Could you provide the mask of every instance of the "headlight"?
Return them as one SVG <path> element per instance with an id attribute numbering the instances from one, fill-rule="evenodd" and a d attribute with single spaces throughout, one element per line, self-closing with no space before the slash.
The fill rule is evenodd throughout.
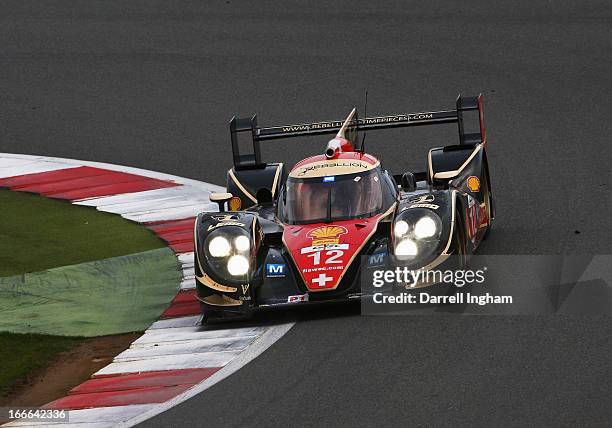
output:
<path id="1" fill-rule="evenodd" d="M 249 232 L 239 227 L 227 226 L 213 231 L 207 236 L 202 244 L 203 251 L 201 255 L 211 272 L 215 274 L 221 280 L 225 278 L 229 280 L 233 279 L 240 282 L 244 278 L 233 278 L 247 276 L 250 270 L 252 242 Z"/>
<path id="2" fill-rule="evenodd" d="M 221 257 L 225 257 L 229 255 L 231 249 L 229 241 L 225 237 L 221 236 L 216 236 L 209 241 L 208 247 L 208 251 L 211 256 L 216 258 Z"/>
<path id="3" fill-rule="evenodd" d="M 227 269 L 230 274 L 234 276 L 244 276 L 248 271 L 249 267 L 249 263 L 248 259 L 244 256 L 240 255 L 235 255 L 230 257 L 227 263 Z"/>
<path id="4" fill-rule="evenodd" d="M 411 209 L 401 213 L 401 219 L 396 221 L 394 225 L 394 234 L 398 242 L 402 238 L 407 237 L 419 241 L 425 239 L 438 239 L 442 228 L 442 223 L 440 218 L 434 213 L 428 210 L 420 209 Z"/>
<path id="5" fill-rule="evenodd" d="M 235 248 L 240 252 L 246 252 L 250 249 L 251 241 L 248 236 L 242 235 L 235 238 L 234 243 Z"/>
<path id="6" fill-rule="evenodd" d="M 402 211 L 394 225 L 394 252 L 398 259 L 402 260 L 411 264 L 418 265 L 436 256 L 440 242 L 440 238 L 442 231 L 442 220 L 436 213 L 424 208 L 413 208 Z"/>
<path id="7" fill-rule="evenodd" d="M 399 241 L 395 248 L 395 254 L 398 256 L 416 256 L 418 252 L 418 248 L 416 243 L 410 238 L 406 238 Z"/>
<path id="8" fill-rule="evenodd" d="M 430 217 L 423 217 L 417 221 L 414 228 L 414 234 L 416 238 L 421 239 L 432 237 L 436 234 L 438 228 L 436 222 Z"/>
<path id="9" fill-rule="evenodd" d="M 400 237 L 404 235 L 408 232 L 409 228 L 409 226 L 407 222 L 403 220 L 400 220 L 395 223 L 394 230 L 394 232 L 396 237 Z"/>

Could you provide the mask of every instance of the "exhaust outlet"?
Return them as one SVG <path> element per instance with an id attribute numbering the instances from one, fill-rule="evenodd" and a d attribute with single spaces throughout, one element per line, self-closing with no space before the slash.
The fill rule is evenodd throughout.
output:
<path id="1" fill-rule="evenodd" d="M 331 147 L 328 147 L 325 152 L 325 155 L 327 159 L 331 159 L 335 157 L 338 153 L 338 148 L 335 149 Z"/>

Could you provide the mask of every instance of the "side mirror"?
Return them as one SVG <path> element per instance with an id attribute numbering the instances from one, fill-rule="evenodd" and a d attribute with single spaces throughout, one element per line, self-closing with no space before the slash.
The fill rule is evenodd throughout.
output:
<path id="1" fill-rule="evenodd" d="M 401 177 L 401 186 L 404 191 L 411 192 L 415 190 L 416 190 L 416 180 L 414 174 L 410 172 L 405 172 Z"/>
<path id="2" fill-rule="evenodd" d="M 225 203 L 229 201 L 233 196 L 232 193 L 211 193 L 210 197 L 209 198 L 211 202 L 214 202 L 218 204 L 219 210 L 221 212 L 225 211 Z"/>

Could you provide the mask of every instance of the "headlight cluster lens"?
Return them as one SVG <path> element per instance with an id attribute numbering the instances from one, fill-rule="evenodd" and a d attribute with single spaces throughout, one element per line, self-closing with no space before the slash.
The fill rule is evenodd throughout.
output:
<path id="1" fill-rule="evenodd" d="M 240 255 L 235 255 L 230 257 L 227 263 L 227 268 L 229 273 L 234 276 L 240 276 L 245 275 L 248 271 L 249 267 L 249 263 L 248 259 L 244 256 Z"/>
<path id="2" fill-rule="evenodd" d="M 400 237 L 404 235 L 408 232 L 409 228 L 409 226 L 407 222 L 403 220 L 399 220 L 399 221 L 395 223 L 395 225 L 394 229 L 396 237 Z"/>
<path id="3" fill-rule="evenodd" d="M 418 252 L 418 248 L 416 242 L 409 238 L 406 238 L 399 241 L 395 248 L 395 254 L 398 256 L 416 256 Z"/>
<path id="4" fill-rule="evenodd" d="M 236 249 L 241 252 L 245 252 L 249 250 L 250 248 L 251 243 L 249 238 L 244 235 L 242 235 L 235 238 L 234 243 Z"/>
<path id="5" fill-rule="evenodd" d="M 248 273 L 250 266 L 249 258 L 250 260 L 251 240 L 246 231 L 242 229 L 231 227 L 226 227 L 213 232 L 207 237 L 205 245 L 206 250 L 205 254 L 209 265 L 215 272 L 221 276 L 227 276 L 228 272 L 231 276 L 244 276 Z"/>
<path id="6" fill-rule="evenodd" d="M 217 236 L 210 240 L 208 247 L 209 254 L 213 257 L 225 257 L 230 254 L 231 249 L 229 241 L 225 237 L 221 236 Z"/>
<path id="7" fill-rule="evenodd" d="M 435 235 L 437 231 L 437 226 L 435 221 L 430 217 L 423 217 L 417 221 L 414 228 L 414 234 L 418 239 L 422 239 L 431 237 Z"/>
<path id="8" fill-rule="evenodd" d="M 422 256 L 427 257 L 428 253 L 434 251 L 441 234 L 442 224 L 441 219 L 434 213 L 428 210 L 420 209 L 410 209 L 401 214 L 401 219 L 394 224 L 395 246 L 395 255 L 404 259 L 413 259 L 417 256 Z"/>

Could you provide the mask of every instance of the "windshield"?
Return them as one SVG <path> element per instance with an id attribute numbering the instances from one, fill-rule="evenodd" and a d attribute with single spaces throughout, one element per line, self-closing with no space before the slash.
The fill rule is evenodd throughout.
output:
<path id="1" fill-rule="evenodd" d="M 380 170 L 375 169 L 361 173 L 303 179 L 290 177 L 287 181 L 285 190 L 280 206 L 280 216 L 286 221 L 293 224 L 306 223 L 327 222 L 368 217 L 380 212 L 383 207 L 383 185 Z"/>

